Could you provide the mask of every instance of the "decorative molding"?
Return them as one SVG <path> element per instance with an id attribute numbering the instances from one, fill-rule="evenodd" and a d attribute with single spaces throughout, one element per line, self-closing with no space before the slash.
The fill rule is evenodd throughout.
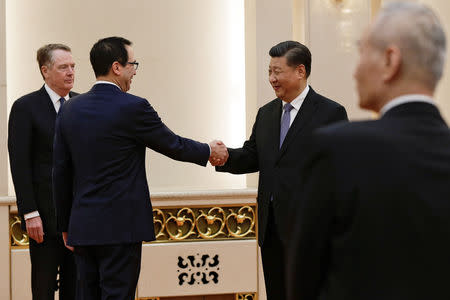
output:
<path id="1" fill-rule="evenodd" d="M 221 207 L 215 206 L 203 207 L 153 208 L 155 234 L 157 242 L 180 241 L 205 240 L 222 239 L 256 239 L 256 205 L 246 205 L 240 206 Z M 21 219 L 15 214 L 10 214 L 10 223 L 11 246 L 16 247 L 28 246 L 29 240 L 26 232 L 21 229 Z"/>
<path id="2" fill-rule="evenodd" d="M 204 240 L 219 239 L 233 239 L 256 238 L 256 206 L 244 205 L 246 206 L 218 207 L 205 207 L 161 208 L 157 208 L 153 210 L 154 216 L 155 234 L 158 241 Z"/>

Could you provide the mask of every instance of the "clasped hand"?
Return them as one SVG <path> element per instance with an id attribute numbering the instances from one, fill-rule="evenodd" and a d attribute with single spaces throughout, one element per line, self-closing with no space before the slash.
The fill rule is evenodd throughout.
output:
<path id="1" fill-rule="evenodd" d="M 215 140 L 211 142 L 210 141 L 211 154 L 209 160 L 212 166 L 223 166 L 226 162 L 229 156 L 227 148 L 222 141 Z"/>

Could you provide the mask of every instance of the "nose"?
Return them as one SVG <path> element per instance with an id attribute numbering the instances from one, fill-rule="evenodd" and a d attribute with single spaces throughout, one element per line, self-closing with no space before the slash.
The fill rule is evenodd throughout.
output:
<path id="1" fill-rule="evenodd" d="M 272 83 L 276 82 L 276 78 L 274 74 L 270 74 L 269 77 L 269 82 Z"/>

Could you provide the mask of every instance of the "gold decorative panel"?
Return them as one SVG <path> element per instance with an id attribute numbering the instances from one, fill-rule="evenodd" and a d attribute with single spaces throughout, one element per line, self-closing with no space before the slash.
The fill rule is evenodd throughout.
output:
<path id="1" fill-rule="evenodd" d="M 255 293 L 239 293 L 241 294 L 236 294 L 236 298 L 234 299 L 239 300 L 257 300 L 257 294 Z"/>
<path id="2" fill-rule="evenodd" d="M 167 208 L 163 209 L 159 208 L 153 210 L 156 237 L 158 241 L 202 240 L 221 239 L 231 239 L 254 238 L 256 235 L 256 211 L 255 206 L 248 206 L 234 207 L 205 207 L 197 208 L 193 207 L 175 208 Z"/>
<path id="3" fill-rule="evenodd" d="M 16 215 L 12 215 L 14 216 L 10 216 L 9 224 L 10 226 L 9 231 L 10 229 L 11 242 L 11 246 L 28 246 L 29 242 L 29 238 L 26 232 L 22 230 L 21 225 L 21 218 Z"/>
<path id="4" fill-rule="evenodd" d="M 157 241 L 175 241 L 198 240 L 256 238 L 256 206 L 245 206 L 219 207 L 192 207 L 170 208 L 153 208 L 155 234 Z M 28 236 L 21 228 L 21 219 L 16 215 L 10 215 L 10 222 L 11 246 L 28 246 Z"/>

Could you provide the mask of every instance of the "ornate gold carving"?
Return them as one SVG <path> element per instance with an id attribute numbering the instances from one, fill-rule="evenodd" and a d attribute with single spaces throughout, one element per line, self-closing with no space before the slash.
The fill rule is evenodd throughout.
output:
<path id="1" fill-rule="evenodd" d="M 10 216 L 10 220 L 9 225 L 10 223 L 11 246 L 28 246 L 29 242 L 29 238 L 26 232 L 23 231 L 21 227 L 21 219 L 17 216 Z"/>
<path id="2" fill-rule="evenodd" d="M 166 228 L 171 240 L 183 240 L 191 236 L 196 234 L 194 230 L 195 226 L 195 215 L 191 208 L 183 208 L 177 212 L 175 217 L 174 213 L 168 212 L 169 217 L 166 222 Z"/>
<path id="3" fill-rule="evenodd" d="M 153 211 L 155 234 L 157 241 L 163 241 L 201 240 L 222 239 L 231 239 L 256 238 L 256 210 L 255 206 L 234 206 L 232 207 L 212 207 L 154 208 Z M 11 246 L 28 246 L 29 242 L 26 232 L 21 230 L 21 219 L 16 215 L 10 215 L 10 224 Z"/>
<path id="4" fill-rule="evenodd" d="M 230 212 L 226 219 L 226 223 L 228 231 L 230 235 L 237 238 L 241 238 L 253 233 L 254 235 L 255 231 L 253 230 L 255 227 L 255 213 L 252 207 L 248 206 L 243 206 L 245 207 L 240 208 L 237 213 L 232 209 L 229 210 Z"/>
<path id="5" fill-rule="evenodd" d="M 214 207 L 209 210 L 206 215 L 201 208 L 199 211 L 201 213 L 196 219 L 196 227 L 198 231 L 198 236 L 205 239 L 211 239 L 216 237 L 220 235 L 227 236 L 223 230 L 225 226 L 225 220 L 226 216 L 224 210 L 219 207 Z M 206 232 L 204 231 L 206 228 Z"/>
<path id="6" fill-rule="evenodd" d="M 166 223 L 166 219 L 164 214 L 162 210 L 156 208 L 154 209 L 153 210 L 153 216 L 155 235 L 156 239 L 161 238 L 167 238 L 167 236 L 165 232 Z"/>
<path id="7" fill-rule="evenodd" d="M 162 208 L 154 209 L 154 215 L 158 215 L 158 221 L 155 220 L 155 230 L 158 241 L 173 240 L 173 241 L 190 240 L 232 239 L 254 238 L 256 235 L 256 215 L 255 206 L 244 206 L 242 207 L 205 207 L 197 208 L 193 207 L 189 208 Z M 165 219 L 165 227 L 160 222 Z M 168 237 L 164 236 L 164 229 Z"/>
<path id="8" fill-rule="evenodd" d="M 239 293 L 238 295 L 237 293 L 235 299 L 238 300 L 257 300 L 257 294 L 255 293 Z"/>

